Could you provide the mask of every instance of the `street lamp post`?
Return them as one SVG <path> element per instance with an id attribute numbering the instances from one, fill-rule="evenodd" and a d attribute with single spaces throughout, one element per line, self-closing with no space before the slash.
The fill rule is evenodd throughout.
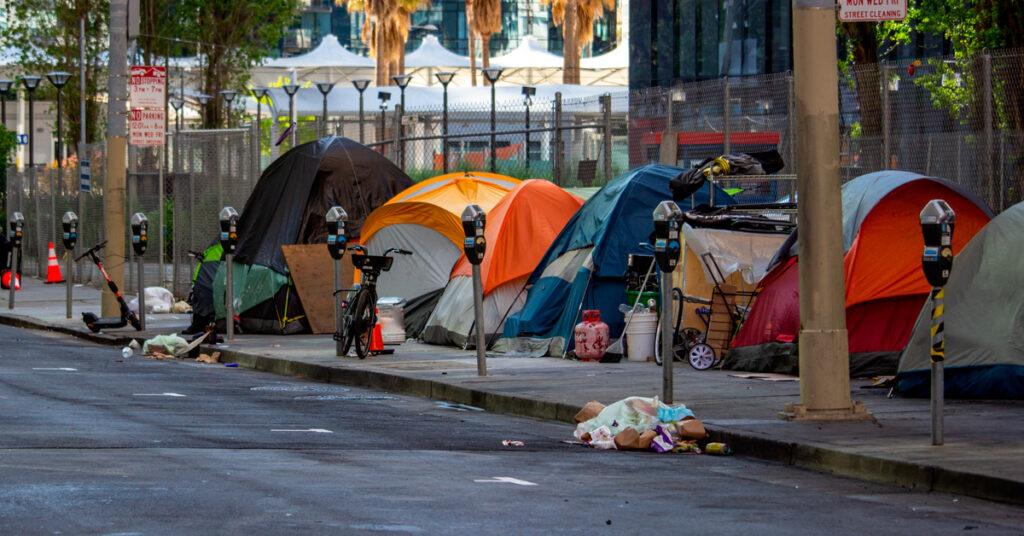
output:
<path id="1" fill-rule="evenodd" d="M 212 99 L 212 96 L 205 94 L 199 94 L 195 97 L 200 107 L 201 121 L 205 123 L 207 118 L 206 113 L 206 106 L 208 102 Z"/>
<path id="2" fill-rule="evenodd" d="M 528 171 L 530 165 L 530 107 L 532 103 L 532 99 L 536 92 L 536 87 L 524 86 L 522 89 L 522 93 L 524 97 L 525 115 L 525 161 L 525 166 Z"/>
<path id="3" fill-rule="evenodd" d="M 316 85 L 318 89 L 323 95 L 322 126 L 321 137 L 327 137 L 327 132 L 328 108 L 327 96 L 333 88 L 336 82 L 317 82 Z"/>
<path id="4" fill-rule="evenodd" d="M 364 138 L 364 103 L 363 94 L 369 84 L 370 80 L 366 79 L 356 79 L 352 81 L 353 86 L 358 90 L 359 94 L 359 139 L 360 143 L 365 143 Z"/>
<path id="5" fill-rule="evenodd" d="M 383 91 L 378 91 L 378 97 L 380 101 L 380 123 L 381 121 L 380 131 L 377 137 L 379 142 L 383 139 L 385 135 L 384 131 L 385 127 L 387 103 L 390 99 L 392 93 Z"/>
<path id="6" fill-rule="evenodd" d="M 261 101 L 269 95 L 269 89 L 266 87 L 259 86 L 261 87 L 255 87 L 250 90 L 253 97 L 257 100 L 256 129 L 258 143 L 260 143 L 261 137 Z"/>
<path id="7" fill-rule="evenodd" d="M 62 126 L 62 89 L 71 77 L 71 73 L 60 71 L 53 71 L 46 74 L 47 79 L 54 85 L 57 90 L 57 138 L 56 142 L 57 162 L 57 182 L 62 180 L 61 173 L 63 165 L 62 161 L 63 157 Z M 56 215 L 56 194 L 57 190 L 55 181 L 51 186 L 51 215 Z M 51 238 L 55 241 L 56 230 L 53 226 Z M 72 277 L 69 273 L 68 278 Z"/>
<path id="8" fill-rule="evenodd" d="M 30 193 L 31 197 L 35 200 L 36 213 L 37 215 L 41 212 L 39 204 L 39 197 L 37 193 L 34 163 L 34 92 L 41 82 L 41 77 L 36 75 L 25 75 L 18 77 L 29 94 L 29 110 L 28 115 L 29 121 L 28 144 L 29 179 Z M 38 223 L 38 218 L 36 218 L 36 228 L 37 244 L 42 241 L 41 227 Z M 12 283 L 15 275 L 12 272 Z M 40 274 L 42 271 L 42 266 L 40 263 Z"/>
<path id="9" fill-rule="evenodd" d="M 6 101 L 9 96 L 9 93 L 15 82 L 9 79 L 0 79 L 0 107 L 2 107 L 2 123 L 6 128 Z"/>
<path id="10" fill-rule="evenodd" d="M 227 128 L 232 128 L 231 107 L 233 100 L 236 96 L 237 92 L 233 90 L 223 90 L 219 92 L 222 97 L 226 102 L 226 124 Z"/>
<path id="11" fill-rule="evenodd" d="M 496 67 L 489 67 L 482 70 L 485 77 L 488 81 L 491 87 L 491 131 L 490 154 L 490 171 L 495 174 L 496 171 L 495 149 L 496 143 L 496 133 L 495 85 L 504 70 Z"/>
<path id="12" fill-rule="evenodd" d="M 176 115 L 176 119 L 175 123 L 176 131 L 181 131 L 181 110 L 185 102 L 180 98 L 174 97 L 168 100 L 170 105 L 174 108 Z"/>
<path id="13" fill-rule="evenodd" d="M 399 130 L 399 137 L 404 140 L 404 125 L 403 116 L 406 112 L 405 97 L 405 90 L 412 78 L 410 75 L 393 75 L 392 79 L 400 89 L 400 106 L 396 123 L 395 128 Z M 396 149 L 398 157 L 399 166 L 404 170 L 405 168 L 405 145 L 403 140 Z"/>
<path id="14" fill-rule="evenodd" d="M 449 158 L 448 129 L 448 85 L 455 76 L 455 72 L 439 72 L 434 74 L 443 87 L 443 101 L 442 124 L 443 135 L 442 140 L 443 147 L 442 150 L 444 162 L 443 163 L 443 169 L 444 173 L 449 173 Z"/>
<path id="15" fill-rule="evenodd" d="M 297 84 L 291 83 L 282 86 L 283 89 L 289 97 L 289 126 L 291 126 L 293 122 L 298 123 L 295 120 L 295 95 L 300 87 Z M 292 139 L 292 147 L 295 147 L 297 140 L 297 124 L 292 129 L 291 137 Z"/>

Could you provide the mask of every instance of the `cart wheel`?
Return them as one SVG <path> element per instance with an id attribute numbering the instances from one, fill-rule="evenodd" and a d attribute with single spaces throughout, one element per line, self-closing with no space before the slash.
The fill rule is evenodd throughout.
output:
<path id="1" fill-rule="evenodd" d="M 698 370 L 706 370 L 712 367 L 716 360 L 715 350 L 705 343 L 700 343 L 691 347 L 687 354 L 691 366 Z"/>

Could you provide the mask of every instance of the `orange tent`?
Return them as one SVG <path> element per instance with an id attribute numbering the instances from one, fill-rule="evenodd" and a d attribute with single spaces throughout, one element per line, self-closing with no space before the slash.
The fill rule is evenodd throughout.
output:
<path id="1" fill-rule="evenodd" d="M 413 256 L 396 256 L 390 271 L 381 274 L 378 283 L 378 294 L 383 297 L 400 297 L 408 300 L 405 310 L 407 334 L 417 336 L 437 298 L 449 280 L 454 266 L 463 253 L 464 234 L 461 222 L 461 215 L 466 206 L 474 203 L 489 213 L 502 198 L 521 182 L 515 178 L 482 172 L 458 172 L 444 175 L 423 181 L 403 191 L 372 212 L 363 225 L 361 239 L 371 254 L 380 255 L 388 248 L 395 247 L 413 251 Z"/>
<path id="2" fill-rule="evenodd" d="M 485 334 L 500 332 L 503 318 L 522 304 L 519 294 L 529 276 L 543 257 L 547 249 L 584 201 L 546 180 L 529 180 L 520 184 L 510 192 L 487 213 L 486 237 L 488 250 L 480 267 L 484 293 Z M 428 343 L 463 345 L 472 331 L 474 320 L 472 280 L 472 266 L 463 254 L 452 272 L 450 281 L 427 322 L 422 338 Z"/>

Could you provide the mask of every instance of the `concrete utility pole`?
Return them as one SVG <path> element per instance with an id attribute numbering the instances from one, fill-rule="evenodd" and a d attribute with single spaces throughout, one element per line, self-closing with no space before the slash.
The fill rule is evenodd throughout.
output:
<path id="1" fill-rule="evenodd" d="M 799 359 L 801 404 L 787 404 L 784 417 L 799 420 L 840 420 L 870 418 L 863 405 L 850 403 L 848 334 L 845 323 L 842 222 L 839 156 L 838 83 L 836 51 L 836 4 L 834 0 L 794 0 L 793 23 L 794 70 L 798 132 L 797 154 L 799 174 L 798 182 L 799 260 L 799 306 L 800 310 Z"/>
<path id="2" fill-rule="evenodd" d="M 126 227 L 125 210 L 127 122 L 127 59 L 126 55 L 127 39 L 127 0 L 111 0 L 109 10 L 109 56 L 107 136 L 106 173 L 104 188 L 104 222 L 105 236 L 108 242 L 104 252 L 104 264 L 109 276 L 119 289 L 124 289 L 125 237 Z M 120 308 L 113 294 L 105 287 L 102 297 L 102 316 L 120 316 Z"/>

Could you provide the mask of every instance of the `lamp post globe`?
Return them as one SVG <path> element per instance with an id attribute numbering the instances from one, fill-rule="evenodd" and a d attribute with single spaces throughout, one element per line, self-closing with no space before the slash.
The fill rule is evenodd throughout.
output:
<path id="1" fill-rule="evenodd" d="M 320 81 L 322 82 L 316 82 L 317 89 L 321 92 L 323 97 L 322 122 L 322 129 L 321 136 L 326 138 L 327 132 L 328 106 L 327 97 L 335 85 L 335 82 Z"/>
<path id="2" fill-rule="evenodd" d="M 496 117 L 495 98 L 496 100 L 495 86 L 504 69 L 495 67 L 489 67 L 482 70 L 485 77 L 488 81 L 491 88 L 491 126 L 490 163 L 490 170 L 492 173 L 496 172 L 495 147 L 496 145 Z"/>
<path id="3" fill-rule="evenodd" d="M 364 92 L 367 88 L 370 82 L 370 79 L 353 79 L 352 83 L 359 93 L 359 139 L 360 143 L 364 143 Z"/>

